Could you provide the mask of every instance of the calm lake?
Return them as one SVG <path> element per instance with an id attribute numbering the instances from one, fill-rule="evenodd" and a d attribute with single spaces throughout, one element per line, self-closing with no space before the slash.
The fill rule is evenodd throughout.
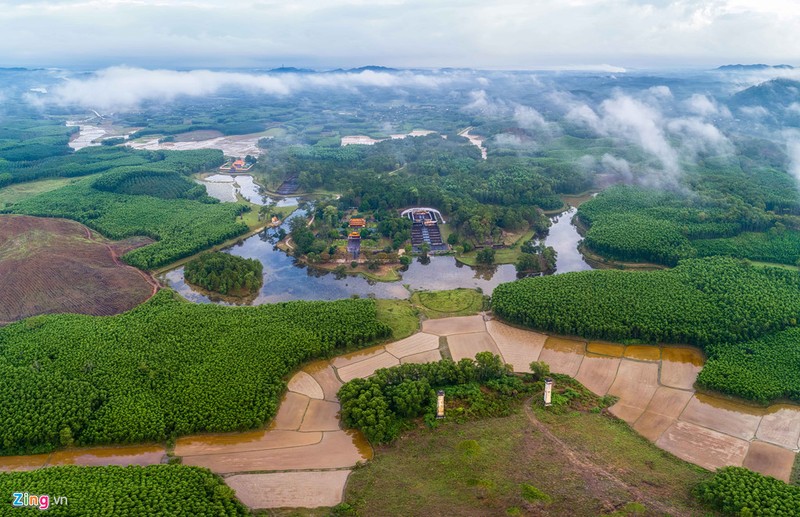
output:
<path id="1" fill-rule="evenodd" d="M 275 247 L 275 230 L 267 230 L 250 237 L 224 251 L 241 257 L 258 259 L 264 265 L 264 284 L 259 294 L 252 303 L 259 304 L 295 300 L 332 300 L 346 298 L 356 295 L 363 297 L 370 295 L 380 298 L 408 298 L 410 289 L 441 290 L 459 288 L 480 288 L 489 295 L 497 285 L 518 279 L 514 265 L 502 265 L 489 268 L 474 268 L 460 264 L 451 256 L 432 256 L 426 262 L 416 259 L 401 273 L 402 279 L 395 282 L 375 282 L 359 276 L 338 276 L 334 273 L 306 267 Z M 577 245 L 581 238 L 571 220 L 577 209 L 572 208 L 553 219 L 549 234 L 545 241 L 548 246 L 553 246 L 558 253 L 557 262 L 557 273 L 591 269 L 577 250 Z M 162 274 L 162 280 L 190 301 L 223 303 L 196 291 L 183 280 L 183 267 Z M 297 209 L 284 223 L 283 228 L 288 231 L 288 220 L 294 217 L 306 217 L 306 210 Z M 240 175 L 236 181 L 243 187 Z"/>

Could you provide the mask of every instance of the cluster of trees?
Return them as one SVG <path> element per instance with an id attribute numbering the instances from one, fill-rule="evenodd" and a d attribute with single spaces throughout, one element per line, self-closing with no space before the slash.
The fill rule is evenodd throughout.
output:
<path id="1" fill-rule="evenodd" d="M 493 291 L 492 304 L 495 314 L 513 323 L 557 333 L 618 341 L 685 343 L 701 346 L 720 361 L 703 380 L 720 391 L 760 400 L 782 394 L 793 395 L 798 376 L 783 377 L 796 353 L 784 358 L 792 339 L 775 338 L 784 346 L 772 340 L 761 341 L 758 346 L 724 344 L 747 342 L 797 325 L 800 314 L 800 273 L 774 268 L 760 268 L 732 258 L 713 257 L 683 260 L 675 269 L 650 272 L 634 272 L 614 270 L 600 270 L 565 274 L 552 277 L 537 277 L 500 285 Z M 764 390 L 742 388 L 741 384 L 756 380 L 753 374 L 743 380 L 733 378 L 729 373 L 745 369 L 761 374 L 760 381 L 765 384 Z M 736 358 L 744 350 L 752 350 L 746 358 Z"/>
<path id="2" fill-rule="evenodd" d="M 107 466 L 101 467 L 59 466 L 25 472 L 0 472 L 0 489 L 4 494 L 4 503 L 9 509 L 12 493 L 22 491 L 32 495 L 49 494 L 47 514 L 58 516 L 85 515 L 163 515 L 193 517 L 201 515 L 230 516 L 248 516 L 251 512 L 236 499 L 234 491 L 217 476 L 206 469 L 180 465 L 154 465 L 145 467 L 137 466 Z M 67 503 L 56 504 L 56 497 L 65 499 Z M 13 509 L 9 514 L 26 512 L 22 509 Z"/>
<path id="3" fill-rule="evenodd" d="M 688 195 L 628 186 L 616 186 L 605 191 L 579 208 L 578 214 L 581 221 L 589 226 L 584 243 L 591 250 L 613 259 L 624 261 L 650 262 L 673 266 L 681 259 L 699 256 L 724 255 L 795 265 L 800 259 L 800 231 L 795 227 L 800 223 L 794 218 L 765 211 L 763 207 L 748 204 L 732 194 L 709 196 L 697 194 Z"/>
<path id="4" fill-rule="evenodd" d="M 205 186 L 194 182 L 176 172 L 140 167 L 118 167 L 104 174 L 93 182 L 93 187 L 99 190 L 120 194 L 137 195 L 147 195 L 164 199 L 193 199 L 208 203 L 219 202 L 216 199 L 208 196 Z"/>
<path id="5" fill-rule="evenodd" d="M 284 377 L 304 361 L 333 353 L 338 348 L 364 345 L 389 335 L 390 329 L 376 319 L 375 301 L 365 299 L 328 302 L 290 302 L 281 304 L 234 308 L 210 304 L 190 304 L 180 299 L 172 290 L 162 290 L 146 303 L 127 313 L 112 317 L 60 315 L 34 317 L 0 329 L 0 406 L 6 408 L 0 426 L 0 449 L 4 454 L 39 452 L 74 443 L 79 445 L 155 441 L 197 432 L 225 432 L 258 427 L 275 415 L 285 386 Z"/>
<path id="6" fill-rule="evenodd" d="M 436 403 L 436 390 L 441 389 L 445 390 L 447 404 L 452 409 L 457 407 L 456 414 L 464 417 L 499 416 L 510 411 L 509 400 L 529 392 L 531 387 L 520 378 L 513 375 L 500 357 L 489 352 L 482 352 L 477 354 L 475 359 L 463 359 L 457 363 L 446 359 L 435 363 L 409 364 L 378 370 L 374 376 L 364 379 L 355 379 L 343 385 L 337 393 L 342 406 L 341 412 L 342 420 L 347 427 L 360 429 L 372 443 L 385 443 L 395 439 L 411 419 L 423 416 L 430 423 L 435 419 Z"/>
<path id="7" fill-rule="evenodd" d="M 380 217 L 378 226 L 378 232 L 382 235 L 391 239 L 393 249 L 398 249 L 411 239 L 411 231 L 412 223 L 408 218 L 392 216 L 381 217 L 385 213 L 379 212 L 376 216 Z"/>
<path id="8" fill-rule="evenodd" d="M 795 327 L 757 339 L 738 343 L 716 343 L 709 345 L 705 348 L 708 359 L 697 379 L 698 384 L 707 388 L 763 403 L 780 399 L 790 399 L 800 402 L 800 345 L 800 328 Z"/>
<path id="9" fill-rule="evenodd" d="M 125 254 L 122 258 L 129 264 L 142 269 L 152 269 L 166 265 L 247 232 L 248 226 L 236 218 L 248 209 L 247 205 L 239 203 L 220 203 L 210 204 L 188 199 L 164 199 L 143 195 L 134 196 L 101 191 L 93 187 L 93 179 L 85 179 L 74 184 L 30 198 L 13 205 L 12 212 L 47 217 L 62 217 L 78 221 L 110 238 L 121 239 L 138 235 L 150 237 L 158 241 Z"/>
<path id="10" fill-rule="evenodd" d="M 522 252 L 515 265 L 517 272 L 527 274 L 550 273 L 554 272 L 556 268 L 557 252 L 553 247 L 546 246 L 542 243 L 537 243 L 532 239 L 523 243 L 520 250 Z"/>
<path id="11" fill-rule="evenodd" d="M 800 510 L 800 487 L 791 485 L 772 477 L 768 477 L 741 467 L 725 467 L 718 470 L 712 478 L 701 483 L 695 490 L 695 494 L 699 499 L 725 514 L 747 516 L 767 515 L 774 516 L 796 516 Z"/>
<path id="12" fill-rule="evenodd" d="M 32 162 L 45 159 L 50 157 L 67 155 L 73 151 L 68 144 L 71 135 L 78 131 L 78 127 L 67 127 L 62 123 L 52 120 L 20 118 L 12 117 L 4 119 L 3 126 L 0 130 L 0 172 L 3 168 L 4 162 Z"/>
<path id="13" fill-rule="evenodd" d="M 197 258 L 187 263 L 184 269 L 184 277 L 187 282 L 224 295 L 244 295 L 257 292 L 263 283 L 263 265 L 258 259 L 247 259 L 226 253 L 218 252 L 208 252 L 202 254 Z"/>

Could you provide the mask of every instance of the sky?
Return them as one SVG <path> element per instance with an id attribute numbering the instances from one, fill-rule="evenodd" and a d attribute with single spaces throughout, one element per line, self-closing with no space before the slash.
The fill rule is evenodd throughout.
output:
<path id="1" fill-rule="evenodd" d="M 608 65 L 622 68 L 711 67 L 727 63 L 800 63 L 800 3 L 795 0 L 533 0 L 523 1 L 483 0 L 154 0 L 0 0 L 0 66 L 106 67 L 116 65 L 177 68 L 254 67 L 293 66 L 319 68 L 350 67 L 372 64 L 399 67 L 462 67 L 496 69 L 574 68 Z"/>

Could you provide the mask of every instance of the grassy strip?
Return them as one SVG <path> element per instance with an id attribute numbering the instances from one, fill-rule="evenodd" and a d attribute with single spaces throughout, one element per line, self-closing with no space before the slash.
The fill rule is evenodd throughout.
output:
<path id="1" fill-rule="evenodd" d="M 411 303 L 429 318 L 439 318 L 472 315 L 488 308 L 488 301 L 486 296 L 473 289 L 460 288 L 446 291 L 415 291 L 411 297 Z"/>
<path id="2" fill-rule="evenodd" d="M 14 184 L 8 186 L 0 189 L 0 208 L 16 203 L 35 196 L 39 194 L 51 191 L 69 185 L 86 178 L 96 177 L 101 174 L 93 174 L 76 178 L 50 178 L 29 182 Z"/>
<path id="3" fill-rule="evenodd" d="M 392 340 L 399 340 L 409 336 L 416 332 L 419 328 L 419 317 L 417 309 L 414 308 L 408 300 L 379 299 L 375 301 L 377 310 L 377 320 L 389 326 L 392 330 Z"/>

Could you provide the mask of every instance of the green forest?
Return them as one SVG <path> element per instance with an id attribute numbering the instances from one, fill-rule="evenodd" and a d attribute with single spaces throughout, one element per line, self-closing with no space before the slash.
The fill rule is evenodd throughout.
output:
<path id="1" fill-rule="evenodd" d="M 647 262 L 673 266 L 683 258 L 723 255 L 789 265 L 800 265 L 800 220 L 796 216 L 800 208 L 787 203 L 779 205 L 792 213 L 783 215 L 754 206 L 731 194 L 716 196 L 688 195 L 628 186 L 616 186 L 606 190 L 580 207 L 578 213 L 579 220 L 589 227 L 583 244 L 589 249 L 609 258 L 622 261 Z"/>
<path id="2" fill-rule="evenodd" d="M 355 207 L 361 212 L 376 211 L 381 213 L 411 206 L 429 206 L 437 208 L 448 216 L 448 224 L 455 228 L 461 239 L 480 244 L 499 240 L 502 231 L 519 231 L 540 223 L 541 210 L 557 210 L 564 206 L 557 194 L 582 192 L 590 187 L 592 177 L 571 162 L 539 157 L 500 157 L 490 160 L 482 160 L 479 150 L 465 138 L 450 134 L 446 140 L 439 135 L 432 135 L 385 141 L 369 146 L 348 145 L 344 147 L 294 146 L 279 147 L 269 143 L 268 154 L 258 163 L 259 170 L 267 176 L 267 183 L 276 186 L 287 176 L 297 175 L 302 191 L 320 190 L 340 192 L 339 209 Z"/>
<path id="3" fill-rule="evenodd" d="M 711 479 L 702 483 L 696 488 L 695 493 L 699 499 L 727 515 L 754 516 L 758 515 L 781 516 L 789 517 L 797 514 L 797 510 L 800 506 L 800 487 L 787 484 L 774 478 L 765 476 L 741 467 L 726 467 L 718 470 Z"/>
<path id="4" fill-rule="evenodd" d="M 721 257 L 682 260 L 674 269 L 649 272 L 599 270 L 525 279 L 498 286 L 492 295 L 493 313 L 512 323 L 556 333 L 623 342 L 664 343 L 686 343 L 700 346 L 709 353 L 712 374 L 701 374 L 701 381 L 719 391 L 762 401 L 783 394 L 796 398 L 800 393 L 800 378 L 795 374 L 786 378 L 787 367 L 780 367 L 797 354 L 784 358 L 780 354 L 791 340 L 760 341 L 756 353 L 737 359 L 737 353 L 752 347 L 726 344 L 751 341 L 797 325 L 800 317 L 800 273 L 776 268 L 760 268 L 739 260 Z M 751 374 L 744 381 L 731 374 L 733 366 L 752 368 L 761 375 L 762 389 Z M 740 382 L 748 383 L 748 389 L 741 389 Z"/>
<path id="5" fill-rule="evenodd" d="M 133 311 L 112 317 L 61 315 L 33 317 L 0 329 L 0 406 L 8 409 L 0 425 L 0 450 L 6 454 L 48 451 L 60 446 L 157 441 L 189 433 L 246 430 L 262 425 L 274 416 L 285 387 L 284 377 L 304 361 L 332 354 L 336 350 L 362 346 L 388 336 L 391 329 L 377 321 L 374 300 L 346 300 L 331 302 L 296 302 L 237 308 L 184 302 L 167 288 Z"/>
<path id="6" fill-rule="evenodd" d="M 764 403 L 785 398 L 800 402 L 800 346 L 800 328 L 795 327 L 753 340 L 731 343 L 714 343 L 705 347 L 708 359 L 697 379 L 698 384 L 709 389 Z"/>
<path id="7" fill-rule="evenodd" d="M 245 516 L 251 514 L 236 498 L 233 490 L 226 486 L 222 480 L 206 469 L 179 465 L 154 465 L 146 467 L 132 466 L 123 467 L 117 466 L 93 467 L 71 466 L 56 466 L 28 472 L 0 472 L 0 490 L 3 500 L 4 513 L 25 515 L 29 512 L 39 513 L 39 508 L 10 508 L 13 499 L 11 493 L 22 491 L 35 495 L 46 494 L 50 496 L 46 515 L 66 516 L 81 515 L 105 515 L 128 516 L 163 515 L 193 517 L 203 515 L 226 516 Z M 66 498 L 67 505 L 54 504 L 57 497 Z"/>
<path id="8" fill-rule="evenodd" d="M 262 272 L 264 267 L 258 259 L 247 259 L 226 253 L 216 252 L 202 254 L 197 258 L 187 263 L 184 268 L 184 277 L 186 281 L 205 289 L 225 295 L 242 295 L 257 292 L 263 283 Z"/>

